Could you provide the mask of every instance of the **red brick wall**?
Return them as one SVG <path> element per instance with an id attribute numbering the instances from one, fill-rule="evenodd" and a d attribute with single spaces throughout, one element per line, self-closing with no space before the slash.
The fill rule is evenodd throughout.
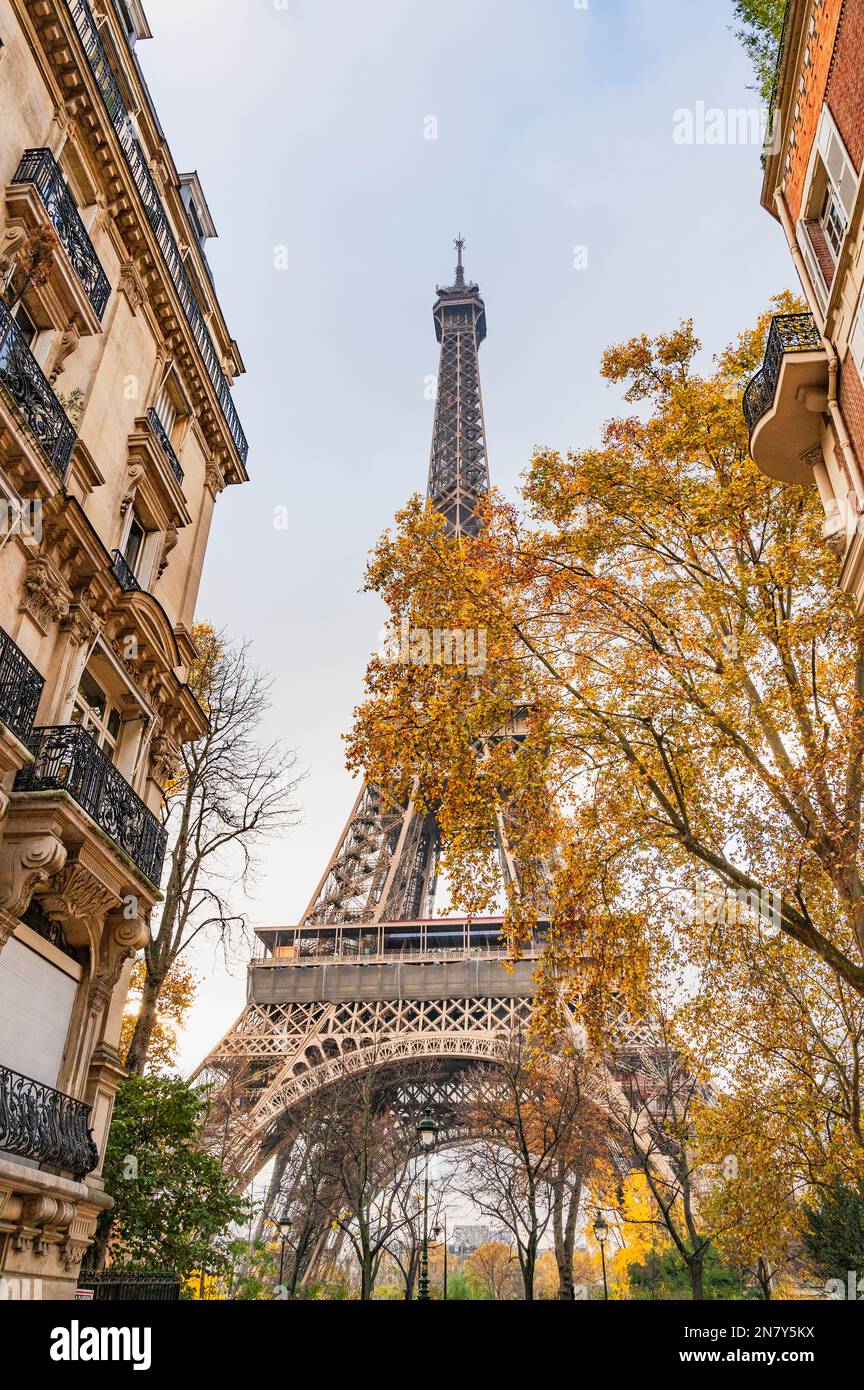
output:
<path id="1" fill-rule="evenodd" d="M 864 473 L 861 467 L 861 462 L 864 458 L 864 389 L 856 366 L 848 349 L 841 365 L 838 395 L 840 409 L 851 439 L 859 465 L 859 473 Z"/>
<path id="2" fill-rule="evenodd" d="M 799 86 L 802 68 L 790 70 L 787 79 L 787 89 L 781 94 L 783 109 L 795 111 L 796 102 L 800 107 L 799 115 L 793 126 L 796 144 L 787 147 L 792 162 L 786 173 L 786 200 L 793 222 L 800 217 L 804 181 L 826 91 L 843 0 L 825 0 L 817 9 L 808 3 L 805 21 L 805 34 L 809 33 L 809 17 L 812 12 L 816 21 L 815 33 L 809 38 L 811 63 L 806 69 L 806 90 L 801 94 Z M 847 0 L 846 8 L 858 12 L 862 7 L 862 0 Z"/>
<path id="3" fill-rule="evenodd" d="M 827 102 L 856 171 L 860 171 L 864 153 L 864 3 L 860 0 L 844 0 L 826 92 Z"/>

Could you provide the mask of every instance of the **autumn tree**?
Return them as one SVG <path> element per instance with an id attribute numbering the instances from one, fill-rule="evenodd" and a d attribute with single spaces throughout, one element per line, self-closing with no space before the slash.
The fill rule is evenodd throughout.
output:
<path id="1" fill-rule="evenodd" d="M 518 508 L 491 498 L 477 539 L 448 537 L 442 519 L 416 498 L 375 551 L 367 582 L 387 600 L 396 625 L 406 616 L 415 627 L 486 629 L 487 669 L 374 659 L 349 747 L 351 763 L 397 796 L 413 792 L 440 815 L 453 898 L 466 910 L 489 908 L 497 881 L 493 834 L 504 818 L 521 878 L 508 903 L 508 927 L 515 939 L 552 908 L 548 963 L 579 981 L 578 996 L 602 1033 L 611 1001 L 644 1011 L 677 896 L 713 884 L 739 898 L 770 893 L 779 931 L 861 996 L 864 992 L 864 884 L 861 855 L 864 623 L 838 588 L 838 562 L 822 542 L 822 509 L 814 489 L 772 482 L 750 460 L 741 391 L 762 361 L 768 314 L 705 372 L 697 370 L 700 347 L 689 322 L 668 335 L 638 337 L 604 354 L 602 373 L 639 412 L 611 420 L 599 445 L 566 455 L 543 449 L 533 459 Z M 524 734 L 507 738 L 517 711 L 524 711 Z M 741 940 L 760 931 L 759 920 L 741 923 Z"/>
<path id="2" fill-rule="evenodd" d="M 665 1232 L 688 1278 L 693 1300 L 704 1298 L 703 1270 L 714 1232 L 706 1224 L 700 1202 L 701 1191 L 711 1176 L 695 1143 L 695 1108 L 708 1097 L 693 1058 L 688 1056 L 667 1021 L 661 1015 L 642 1027 L 638 1045 L 624 1046 L 610 1065 L 606 1087 L 607 1103 L 620 1149 L 632 1169 L 640 1174 L 652 1200 L 647 1217 L 630 1215 L 629 1221 L 647 1221 Z"/>
<path id="3" fill-rule="evenodd" d="M 197 981 L 193 972 L 180 958 L 174 965 L 166 977 L 159 995 L 157 1013 L 150 1039 L 145 1069 L 148 1074 L 176 1071 L 178 1037 L 197 992 Z M 136 1025 L 141 999 L 146 980 L 146 967 L 143 957 L 136 959 L 133 967 L 122 1025 L 119 1045 L 120 1055 L 127 1055 Z"/>
<path id="4" fill-rule="evenodd" d="M 501 1048 L 494 1066 L 475 1069 L 470 1081 L 464 1120 L 471 1136 L 462 1147 L 452 1175 L 453 1186 L 510 1235 L 521 1273 L 525 1300 L 533 1301 L 536 1266 L 542 1240 L 552 1220 L 557 1193 L 563 1208 L 568 1190 L 572 1198 L 571 1175 L 584 1161 L 584 1149 L 578 1134 L 590 1111 L 583 1060 L 571 1052 L 557 1057 L 540 1054 L 526 1035 L 514 1034 Z M 572 1284 L 572 1244 L 569 1253 L 569 1277 Z"/>
<path id="5" fill-rule="evenodd" d="M 518 1268 L 515 1254 L 512 1247 L 499 1240 L 490 1240 L 483 1243 L 475 1250 L 466 1263 L 466 1268 L 470 1270 L 486 1290 L 490 1299 L 494 1301 L 503 1301 L 515 1297 L 514 1275 L 518 1278 Z"/>
<path id="6" fill-rule="evenodd" d="M 214 939 L 229 958 L 245 932 L 246 918 L 231 893 L 250 893 L 254 888 L 262 846 L 291 826 L 295 813 L 294 798 L 298 782 L 295 755 L 280 742 L 261 743 L 262 724 L 270 703 L 271 678 L 250 665 L 248 647 L 232 645 L 205 623 L 193 629 L 199 653 L 188 680 L 209 720 L 206 735 L 182 748 L 176 773 L 166 787 L 166 822 L 169 834 L 168 878 L 158 924 L 144 950 L 144 978 L 140 993 L 140 1006 L 125 1062 L 131 1073 L 144 1073 L 165 982 L 181 957 L 198 939 Z"/>
<path id="7" fill-rule="evenodd" d="M 800 1262 L 800 1243 L 804 1226 L 802 1200 L 818 1204 L 836 1183 L 858 1184 L 864 1175 L 864 1146 L 861 1125 L 861 1051 L 864 1034 L 864 1003 L 858 993 L 765 921 L 761 931 L 741 935 L 740 912 L 732 910 L 692 924 L 687 936 L 690 970 L 699 970 L 700 986 L 686 1010 L 686 1027 L 705 1064 L 726 1081 L 708 1106 L 702 1107 L 695 1117 L 703 1156 L 716 1165 L 717 1177 L 703 1203 L 720 1231 L 720 1251 L 750 1272 L 767 1299 L 786 1271 Z"/>
<path id="8" fill-rule="evenodd" d="M 404 1233 L 413 1231 L 418 1209 L 412 1195 L 422 1186 L 422 1167 L 415 1127 L 392 1103 L 393 1088 L 398 1088 L 402 1070 L 399 1066 L 382 1066 L 374 1055 L 363 1068 L 353 1067 L 347 1057 L 329 1085 L 323 1090 L 316 1111 L 316 1143 L 320 1156 L 322 1187 L 331 1215 L 331 1225 L 339 1243 L 354 1252 L 360 1276 L 360 1297 L 363 1302 L 372 1298 L 380 1263 L 386 1252 L 393 1250 Z M 417 1063 L 411 1065 L 410 1079 L 417 1079 Z"/>

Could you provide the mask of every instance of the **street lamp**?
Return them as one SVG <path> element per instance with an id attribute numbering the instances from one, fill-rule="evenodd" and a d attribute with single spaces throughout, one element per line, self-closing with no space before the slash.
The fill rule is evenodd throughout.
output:
<path id="1" fill-rule="evenodd" d="M 603 1217 L 602 1212 L 598 1210 L 593 1226 L 594 1235 L 600 1247 L 603 1276 L 604 1294 L 604 1300 L 608 1300 L 608 1290 L 605 1261 L 605 1244 L 608 1237 L 608 1226 Z"/>
<path id="2" fill-rule="evenodd" d="M 424 1190 L 423 1244 L 418 1296 L 418 1301 L 429 1301 L 429 1292 L 428 1240 L 429 1236 L 428 1223 L 429 1163 L 429 1156 L 438 1136 L 439 1127 L 434 1118 L 431 1109 L 427 1108 L 417 1126 L 417 1136 L 425 1155 Z"/>
<path id="3" fill-rule="evenodd" d="M 280 1233 L 281 1240 L 280 1255 L 280 1273 L 279 1282 L 280 1288 L 284 1286 L 284 1262 L 285 1248 L 290 1232 L 292 1223 L 287 1207 L 282 1216 L 276 1224 Z"/>

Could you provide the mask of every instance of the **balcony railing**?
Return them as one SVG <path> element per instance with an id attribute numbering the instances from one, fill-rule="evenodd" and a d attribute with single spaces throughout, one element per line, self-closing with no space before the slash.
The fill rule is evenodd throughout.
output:
<path id="1" fill-rule="evenodd" d="M 40 148 L 26 150 L 13 178 L 13 183 L 34 185 L 56 232 L 85 291 L 96 316 L 101 320 L 110 294 L 110 285 L 58 165 L 49 149 Z"/>
<path id="2" fill-rule="evenodd" d="M 234 441 L 241 462 L 245 463 L 248 453 L 248 444 L 232 400 L 229 386 L 202 314 L 146 159 L 136 136 L 87 0 L 66 0 L 90 66 L 143 204 L 145 213 L 155 235 L 199 349 L 206 370 L 215 390 L 227 425 Z"/>
<path id="3" fill-rule="evenodd" d="M 182 486 L 184 479 L 184 473 L 162 422 L 155 408 L 151 406 L 148 410 L 148 419 L 173 472 L 178 481 Z"/>
<path id="4" fill-rule="evenodd" d="M 99 1156 L 89 1126 L 91 1106 L 0 1065 L 0 1151 L 31 1159 L 70 1173 L 79 1181 L 98 1166 Z"/>
<path id="5" fill-rule="evenodd" d="M 15 790 L 23 792 L 66 791 L 157 888 L 161 877 L 168 833 L 87 731 L 78 724 L 35 728 L 27 742 L 35 761 L 16 776 Z"/>
<path id="6" fill-rule="evenodd" d="M 4 301 L 0 300 L 0 381 L 39 443 L 53 469 L 60 478 L 64 478 L 76 440 L 76 432 Z"/>
<path id="7" fill-rule="evenodd" d="M 140 583 L 120 550 L 114 550 L 112 554 L 112 572 L 124 591 L 137 591 L 141 589 Z"/>
<path id="8" fill-rule="evenodd" d="M 743 398 L 743 412 L 751 434 L 760 420 L 773 405 L 784 354 L 792 352 L 811 352 L 820 350 L 823 346 L 821 334 L 811 313 L 775 316 L 768 334 L 762 368 L 750 381 Z"/>
<path id="9" fill-rule="evenodd" d="M 26 742 L 31 732 L 44 684 L 44 678 L 23 654 L 6 632 L 0 629 L 0 718 L 22 742 Z"/>

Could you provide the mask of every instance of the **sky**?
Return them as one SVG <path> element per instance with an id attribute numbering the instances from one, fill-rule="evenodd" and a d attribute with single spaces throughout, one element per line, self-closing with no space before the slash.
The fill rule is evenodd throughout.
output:
<path id="1" fill-rule="evenodd" d="M 305 770 L 299 826 L 267 849 L 257 896 L 239 903 L 255 926 L 297 921 L 341 833 L 355 794 L 342 743 L 385 617 L 378 599 L 361 591 L 368 551 L 408 495 L 426 485 L 437 352 L 432 315 L 436 283 L 452 283 L 455 236 L 466 236 L 466 267 L 486 300 L 489 334 L 480 357 L 491 479 L 511 496 L 536 444 L 563 449 L 593 444 L 622 400 L 597 374 L 603 347 L 641 332 L 658 333 L 691 316 L 705 348 L 705 366 L 794 276 L 779 226 L 760 206 L 760 143 L 742 140 L 742 123 L 709 115 L 759 106 L 747 60 L 733 34 L 730 0 L 307 0 L 144 0 L 154 37 L 137 50 L 179 170 L 197 169 L 220 235 L 207 249 L 223 308 L 248 370 L 234 397 L 250 442 L 249 485 L 226 490 L 218 503 L 197 614 L 252 645 L 253 660 L 275 677 L 267 736 L 284 738 Z M 182 1042 L 181 1065 L 190 1072 L 234 1021 L 245 1000 L 245 960 L 226 970 L 207 946 L 192 961 L 203 981 Z"/>

